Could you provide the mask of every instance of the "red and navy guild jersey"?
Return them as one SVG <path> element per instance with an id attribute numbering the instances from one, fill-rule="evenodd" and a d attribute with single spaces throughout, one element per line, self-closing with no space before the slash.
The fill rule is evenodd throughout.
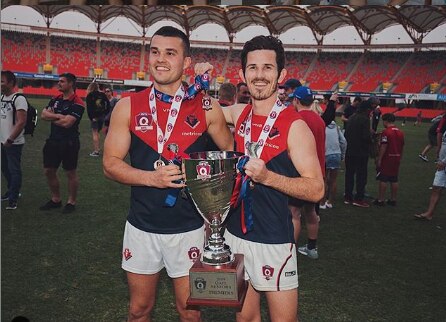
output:
<path id="1" fill-rule="evenodd" d="M 76 120 L 72 126 L 68 128 L 63 127 L 51 122 L 51 129 L 49 139 L 52 140 L 68 140 L 75 139 L 79 138 L 79 124 L 82 118 L 85 109 L 83 100 L 79 98 L 75 92 L 67 99 L 63 99 L 63 93 L 51 99 L 49 103 L 47 108 L 52 108 L 55 114 L 59 114 L 66 115 L 70 115 L 76 118 Z"/>
<path id="2" fill-rule="evenodd" d="M 164 202 L 170 190 L 151 187 L 131 186 L 131 203 L 127 220 L 137 228 L 144 231 L 163 234 L 181 233 L 197 229 L 203 225 L 203 220 L 190 200 L 179 196 L 174 207 L 165 207 Z M 150 171 L 154 170 L 154 163 L 160 157 L 157 151 L 157 127 L 153 120 L 149 105 L 150 88 L 131 96 L 131 117 L 130 121 L 131 143 L 129 154 L 132 167 L 139 169 Z M 169 154 L 167 148 L 168 143 L 177 143 L 180 153 L 187 153 L 204 151 L 206 140 L 203 135 L 207 130 L 205 112 L 202 107 L 202 94 L 198 94 L 193 100 L 183 100 L 172 134 L 164 146 L 162 157 L 163 163 L 168 164 L 167 158 Z M 156 101 L 158 122 L 161 129 L 164 133 L 171 104 L 163 102 L 157 99 Z"/>
<path id="3" fill-rule="evenodd" d="M 230 233 L 236 236 L 250 241 L 271 244 L 277 244 L 294 242 L 293 231 L 294 231 L 290 212 L 288 206 L 288 196 L 276 190 L 261 184 L 255 183 L 252 193 L 252 204 L 253 230 L 244 235 L 241 229 L 241 206 L 231 210 L 227 220 L 227 228 Z M 293 108 L 288 107 L 281 112 L 273 127 L 265 144 L 261 157 L 265 162 L 267 169 L 284 176 L 291 177 L 296 177 L 299 175 L 292 162 L 289 156 L 287 140 L 290 127 L 293 122 L 301 118 Z M 244 131 L 247 117 L 251 109 L 251 105 L 247 105 L 241 114 L 237 122 L 234 135 L 238 152 L 244 152 Z M 252 140 L 257 141 L 267 117 L 253 114 L 252 123 Z"/>

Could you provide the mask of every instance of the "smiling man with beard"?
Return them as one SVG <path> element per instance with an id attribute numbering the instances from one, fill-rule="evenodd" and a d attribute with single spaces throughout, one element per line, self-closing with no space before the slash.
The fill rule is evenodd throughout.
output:
<path id="1" fill-rule="evenodd" d="M 172 27 L 162 27 L 152 36 L 149 55 L 149 68 L 154 80 L 152 87 L 119 101 L 113 111 L 108 134 L 105 143 L 103 165 L 106 176 L 123 184 L 131 186 L 131 201 L 125 229 L 122 256 L 122 267 L 127 273 L 130 297 L 128 321 L 149 321 L 155 303 L 156 289 L 161 270 L 165 267 L 168 275 L 173 279 L 176 301 L 176 306 L 181 321 L 201 321 L 200 312 L 186 307 L 186 301 L 189 295 L 189 270 L 195 260 L 200 257 L 204 241 L 204 227 L 203 220 L 190 200 L 179 196 L 173 205 L 169 203 L 172 190 L 184 188 L 184 183 L 176 183 L 182 179 L 181 169 L 172 161 L 183 154 L 205 150 L 206 141 L 203 135 L 206 131 L 221 150 L 233 150 L 233 141 L 220 107 L 215 99 L 210 105 L 205 105 L 197 84 L 187 89 L 182 86 L 182 75 L 191 63 L 189 38 L 181 31 Z M 207 81 L 208 76 L 204 73 L 198 81 Z M 123 161 L 129 152 L 130 164 Z M 176 153 L 169 147 L 174 145 L 179 149 Z"/>
<path id="2" fill-rule="evenodd" d="M 252 222 L 247 221 L 240 207 L 233 210 L 227 220 L 226 242 L 234 252 L 244 254 L 246 277 L 249 281 L 248 292 L 241 312 L 237 313 L 237 321 L 260 321 L 260 292 L 265 292 L 268 304 L 271 321 L 296 322 L 298 313 L 298 285 L 297 262 L 292 220 L 288 206 L 288 197 L 317 202 L 323 197 L 324 185 L 316 151 L 315 140 L 309 128 L 293 108 L 286 108 L 278 98 L 278 84 L 286 77 L 284 49 L 279 39 L 269 36 L 257 36 L 245 44 L 241 54 L 242 68 L 239 74 L 241 79 L 246 82 L 252 97 L 252 104 L 239 104 L 223 109 L 227 122 L 235 125 L 235 138 L 237 150 L 249 155 L 248 146 L 254 143 L 258 146 L 257 157 L 251 157 L 244 167 L 244 171 L 254 183 L 252 194 Z"/>

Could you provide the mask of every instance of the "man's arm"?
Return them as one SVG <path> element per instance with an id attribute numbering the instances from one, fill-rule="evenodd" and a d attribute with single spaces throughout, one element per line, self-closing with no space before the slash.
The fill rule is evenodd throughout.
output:
<path id="1" fill-rule="evenodd" d="M 225 151 L 230 151 L 234 149 L 234 139 L 226 123 L 225 115 L 223 114 L 222 109 L 217 100 L 212 99 L 212 108 L 205 112 L 208 132 L 213 140 L 221 150 Z"/>
<path id="2" fill-rule="evenodd" d="M 387 143 L 381 143 L 379 149 L 379 153 L 377 158 L 376 159 L 376 167 L 378 171 L 380 170 L 382 163 L 382 159 L 384 155 L 387 148 Z"/>
<path id="3" fill-rule="evenodd" d="M 139 186 L 150 186 L 160 188 L 168 188 L 166 187 L 181 188 L 185 184 L 176 184 L 171 182 L 182 179 L 181 171 L 178 166 L 172 164 L 160 167 L 153 171 L 148 171 L 134 168 L 125 162 L 124 159 L 130 150 L 131 136 L 129 127 L 130 121 L 130 98 L 124 98 L 119 101 L 114 108 L 110 122 L 109 132 L 106 137 L 104 145 L 103 166 L 103 170 L 106 177 L 126 185 Z"/>
<path id="4" fill-rule="evenodd" d="M 61 126 L 59 127 L 70 128 L 76 122 L 77 118 L 71 115 L 65 115 L 54 113 L 52 108 L 50 107 L 51 108 L 46 108 L 42 110 L 41 117 L 43 120 L 52 122 L 56 125 Z"/>
<path id="5" fill-rule="evenodd" d="M 305 122 L 301 120 L 296 120 L 291 127 L 287 138 L 288 143 L 289 153 L 294 166 L 301 176 L 301 177 L 292 178 L 277 174 L 267 169 L 263 160 L 259 159 L 250 159 L 246 166 L 246 174 L 251 177 L 254 181 L 268 186 L 292 197 L 313 202 L 319 202 L 322 198 L 324 194 L 324 183 L 319 161 L 317 156 L 315 140 L 313 135 Z"/>

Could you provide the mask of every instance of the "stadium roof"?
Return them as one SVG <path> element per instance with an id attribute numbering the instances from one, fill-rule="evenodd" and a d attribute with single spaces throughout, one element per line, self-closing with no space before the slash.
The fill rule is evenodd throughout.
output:
<path id="1" fill-rule="evenodd" d="M 101 31 L 101 24 L 111 18 L 122 16 L 129 18 L 142 27 L 144 37 L 148 27 L 157 22 L 168 20 L 173 21 L 183 27 L 189 35 L 192 31 L 205 24 L 213 23 L 224 26 L 232 43 L 235 34 L 247 27 L 255 25 L 266 26 L 271 34 L 277 36 L 294 27 L 305 26 L 310 28 L 318 44 L 323 45 L 324 36 L 341 27 L 348 26 L 353 26 L 357 31 L 365 45 L 369 45 L 373 35 L 389 27 L 396 25 L 402 25 L 415 44 L 420 44 L 425 36 L 432 30 L 446 22 L 446 6 L 409 5 L 398 7 L 373 5 L 369 6 L 268 6 L 261 7 L 255 6 L 186 6 L 182 5 L 168 6 L 114 6 L 110 5 L 98 6 L 90 5 L 78 6 L 56 5 L 39 5 L 31 6 L 45 18 L 48 28 L 53 18 L 62 12 L 75 11 L 85 14 L 96 24 L 98 33 Z"/>

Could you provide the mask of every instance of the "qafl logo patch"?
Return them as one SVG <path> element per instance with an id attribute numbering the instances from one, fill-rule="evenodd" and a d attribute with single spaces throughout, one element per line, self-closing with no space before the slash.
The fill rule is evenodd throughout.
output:
<path id="1" fill-rule="evenodd" d="M 211 168 L 210 164 L 206 161 L 201 161 L 196 167 L 197 174 L 197 178 L 203 180 L 205 180 L 211 178 Z"/>
<path id="2" fill-rule="evenodd" d="M 144 112 L 140 113 L 135 116 L 135 130 L 138 131 L 145 132 L 153 129 L 152 121 L 153 121 L 152 115 L 148 113 Z"/>
<path id="3" fill-rule="evenodd" d="M 268 265 L 264 265 L 262 268 L 262 273 L 266 280 L 271 280 L 269 279 L 273 278 L 274 272 L 274 268 Z"/>
<path id="4" fill-rule="evenodd" d="M 200 255 L 200 252 L 199 248 L 195 247 L 191 247 L 188 252 L 188 256 L 190 260 L 194 262 L 199 259 Z"/>
<path id="5" fill-rule="evenodd" d="M 244 123 L 241 123 L 237 133 L 240 136 L 244 136 L 245 134 L 245 130 L 246 122 L 242 122 Z"/>

